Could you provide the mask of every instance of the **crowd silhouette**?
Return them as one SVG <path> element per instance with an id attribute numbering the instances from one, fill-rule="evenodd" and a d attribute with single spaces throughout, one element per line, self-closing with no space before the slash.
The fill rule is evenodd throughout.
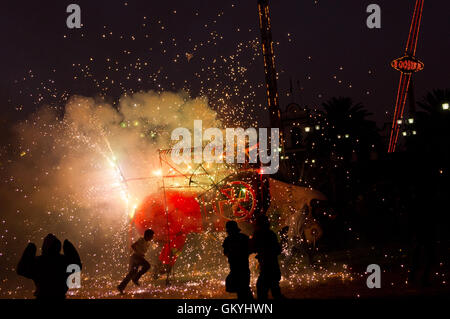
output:
<path id="1" fill-rule="evenodd" d="M 257 283 L 257 299 L 266 300 L 270 289 L 273 298 L 282 298 L 279 283 L 281 276 L 278 257 L 281 253 L 281 248 L 276 235 L 270 228 L 270 224 L 267 216 L 261 215 L 255 220 L 255 230 L 252 238 L 242 233 L 235 221 L 227 221 L 226 226 L 226 231 L 228 235 L 223 242 L 223 253 L 228 259 L 230 267 L 230 272 L 226 279 L 226 292 L 237 293 L 237 298 L 243 300 L 253 300 L 253 295 L 250 286 L 250 280 L 249 257 L 252 253 L 256 253 L 260 271 Z M 82 263 L 79 255 L 73 244 L 66 239 L 62 246 L 60 241 L 54 234 L 49 234 L 44 238 L 41 256 L 36 256 L 37 250 L 35 243 L 28 243 L 17 266 L 18 274 L 34 281 L 36 289 L 34 294 L 37 299 L 65 299 L 69 286 L 68 279 L 71 272 L 69 268 L 75 265 L 81 271 Z M 139 286 L 139 280 L 150 268 L 149 262 L 145 259 L 150 243 L 154 236 L 154 230 L 147 229 L 142 237 L 132 244 L 132 253 L 129 260 L 129 272 L 117 287 L 121 295 L 130 281 Z"/>
<path id="2" fill-rule="evenodd" d="M 226 292 L 237 293 L 237 299 L 253 299 L 253 295 L 249 286 L 250 282 L 249 255 L 256 252 L 256 259 L 258 260 L 260 272 L 258 277 L 256 286 L 257 290 L 257 299 L 264 300 L 268 298 L 268 292 L 270 291 L 274 299 L 284 298 L 280 290 L 279 282 L 281 278 L 281 273 L 278 260 L 278 257 L 281 253 L 281 246 L 276 235 L 270 228 L 270 223 L 266 215 L 261 215 L 256 218 L 255 225 L 255 230 L 251 239 L 246 235 L 241 233 L 237 223 L 229 220 L 226 224 L 226 230 L 228 234 L 223 244 L 224 251 L 224 255 L 228 257 L 228 261 L 230 266 L 230 272 L 226 279 Z"/>

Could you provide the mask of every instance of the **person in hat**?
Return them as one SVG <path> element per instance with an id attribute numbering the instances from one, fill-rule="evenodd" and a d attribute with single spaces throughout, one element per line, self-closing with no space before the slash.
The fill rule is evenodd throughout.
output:
<path id="1" fill-rule="evenodd" d="M 249 237 L 246 235 L 241 233 L 237 223 L 234 221 L 228 221 L 226 224 L 226 231 L 228 235 L 223 242 L 224 255 L 228 257 L 228 261 L 230 266 L 230 272 L 226 279 L 226 291 L 228 292 L 237 293 L 237 299 L 247 299 L 245 300 L 254 299 L 250 288 L 250 280 L 249 257 L 250 252 L 249 247 Z"/>
<path id="2" fill-rule="evenodd" d="M 272 296 L 274 299 L 283 298 L 280 289 L 279 282 L 281 278 L 281 273 L 277 256 L 281 254 L 281 248 L 277 236 L 270 228 L 270 223 L 266 215 L 261 215 L 257 217 L 255 224 L 255 231 L 250 242 L 251 252 L 257 254 L 256 258 L 259 260 L 260 272 L 257 282 L 257 298 L 261 300 L 267 299 L 269 290 L 271 290 Z"/>

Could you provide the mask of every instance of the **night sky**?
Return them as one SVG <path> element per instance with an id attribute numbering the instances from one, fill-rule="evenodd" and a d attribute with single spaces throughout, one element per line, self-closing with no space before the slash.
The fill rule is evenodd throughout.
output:
<path id="1" fill-rule="evenodd" d="M 0 33 L 2 46 L 0 53 L 1 67 L 0 94 L 4 116 L 20 120 L 43 104 L 63 106 L 67 98 L 74 94 L 89 96 L 103 96 L 108 102 L 115 103 L 122 94 L 143 90 L 172 91 L 187 90 L 193 96 L 207 95 L 212 106 L 221 113 L 221 104 L 241 108 L 244 119 L 246 112 L 256 112 L 265 102 L 263 63 L 261 53 L 256 0 L 236 1 L 193 0 L 189 1 L 97 1 L 75 1 L 81 7 L 82 29 L 71 29 L 66 28 L 66 6 L 74 1 L 10 1 L 1 3 Z M 315 108 L 332 96 L 351 96 L 355 102 L 362 102 L 373 114 L 379 126 L 390 121 L 399 77 L 399 73 L 390 67 L 390 61 L 403 55 L 414 5 L 414 0 L 381 1 L 279 0 L 271 3 L 271 16 L 282 109 L 292 101 Z M 419 100 L 427 90 L 449 87 L 450 64 L 448 63 L 450 19 L 450 1 L 429 1 L 425 2 L 416 56 L 425 63 L 425 69 L 415 76 L 416 95 Z M 382 29 L 368 29 L 366 25 L 366 6 L 371 3 L 380 4 L 382 12 Z M 293 96 L 288 95 L 292 78 Z M 267 124 L 267 117 L 263 116 L 261 124 Z M 189 62 L 186 53 L 192 54 Z"/>
<path id="2" fill-rule="evenodd" d="M 109 296 L 127 266 L 124 250 L 132 234 L 124 230 L 145 198 L 158 191 L 164 173 L 158 150 L 173 146 L 170 133 L 176 128 L 192 126 L 195 119 L 202 119 L 205 127 L 269 126 L 262 52 L 256 0 L 227 1 L 209 0 L 172 1 L 92 0 L 24 1 L 0 1 L 0 103 L 2 113 L 0 123 L 0 295 L 32 297 L 32 282 L 18 277 L 15 268 L 21 253 L 28 242 L 35 242 L 39 247 L 46 233 L 52 232 L 77 244 L 88 274 L 94 274 L 86 287 L 99 290 L 84 296 Z M 380 128 L 391 122 L 400 74 L 389 66 L 392 60 L 403 56 L 415 4 L 415 0 L 272 0 L 270 8 L 279 93 L 282 111 L 291 101 L 315 109 L 333 97 L 351 97 L 355 103 L 363 102 Z M 450 1 L 425 0 L 416 56 L 425 64 L 424 70 L 414 76 L 417 101 L 429 90 L 450 88 L 449 40 L 450 20 Z M 366 7 L 372 2 L 381 6 L 381 29 L 368 29 Z M 82 28 L 68 29 L 66 8 L 71 2 L 80 5 Z M 337 263 L 340 268 L 326 270 L 326 275 L 349 279 L 347 265 Z M 345 226 L 348 238 L 359 238 L 355 228 Z M 212 257 L 223 252 L 220 246 L 207 246 Z M 195 249 L 182 264 L 191 270 Z M 186 164 L 183 173 L 195 175 L 197 168 Z M 209 241 L 201 240 L 196 248 L 203 252 Z M 221 271 L 208 257 L 204 263 Z M 207 176 L 221 177 L 212 167 Z M 182 298 L 204 296 L 180 294 Z M 182 178 L 180 189 L 188 181 Z M 109 283 L 108 291 L 104 290 L 105 282 Z M 311 182 L 305 178 L 301 183 Z"/>

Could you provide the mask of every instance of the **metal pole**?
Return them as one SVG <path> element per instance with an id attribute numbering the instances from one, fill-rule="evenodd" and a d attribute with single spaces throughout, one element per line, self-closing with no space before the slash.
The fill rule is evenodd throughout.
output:
<path id="1" fill-rule="evenodd" d="M 161 173 L 164 202 L 164 206 L 166 217 L 167 231 L 167 235 L 169 255 L 170 261 L 172 260 L 171 242 L 170 239 L 170 232 L 169 219 L 168 212 L 166 195 L 165 190 L 164 173 L 163 175 L 162 165 L 161 150 L 159 150 L 159 157 Z M 171 271 L 167 272 L 166 282 L 166 286 L 169 285 L 169 278 L 170 272 Z"/>

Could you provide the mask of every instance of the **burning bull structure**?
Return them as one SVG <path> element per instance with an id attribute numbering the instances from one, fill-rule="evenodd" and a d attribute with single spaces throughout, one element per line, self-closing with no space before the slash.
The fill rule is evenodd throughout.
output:
<path id="1" fill-rule="evenodd" d="M 214 164 L 210 163 L 190 164 L 174 164 L 170 159 L 170 150 L 159 150 L 161 168 L 157 173 L 160 177 L 158 181 L 158 191 L 148 195 L 135 210 L 131 223 L 140 234 L 148 228 L 155 230 L 155 240 L 160 243 L 159 268 L 156 275 L 170 272 L 184 248 L 187 236 L 192 233 L 200 233 L 223 232 L 225 224 L 228 220 L 235 220 L 244 233 L 251 235 L 253 231 L 253 223 L 258 215 L 265 214 L 271 218 L 273 228 L 284 240 L 288 249 L 302 241 L 313 246 L 322 234 L 322 230 L 312 212 L 311 205 L 312 201 L 326 201 L 326 197 L 320 192 L 310 188 L 288 184 L 266 175 L 258 164 Z"/>

